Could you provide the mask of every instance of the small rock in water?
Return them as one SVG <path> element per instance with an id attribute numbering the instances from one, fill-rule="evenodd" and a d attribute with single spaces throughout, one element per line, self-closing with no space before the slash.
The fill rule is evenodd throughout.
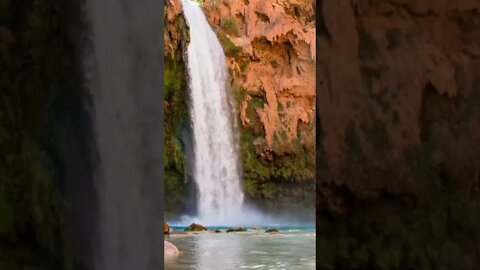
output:
<path id="1" fill-rule="evenodd" d="M 266 232 L 266 233 L 270 233 L 279 232 L 278 229 L 272 228 L 271 229 L 267 229 Z"/>
<path id="2" fill-rule="evenodd" d="M 191 231 L 195 232 L 202 231 L 207 231 L 209 230 L 205 227 L 199 224 L 192 223 L 189 227 L 184 230 L 185 231 Z"/>
<path id="3" fill-rule="evenodd" d="M 164 241 L 164 255 L 167 257 L 180 255 L 178 254 L 180 253 L 177 247 L 171 243 L 167 241 Z"/>
<path id="4" fill-rule="evenodd" d="M 221 231 L 219 230 L 215 230 L 215 233 L 221 233 Z"/>
<path id="5" fill-rule="evenodd" d="M 170 226 L 166 223 L 164 223 L 164 233 L 165 235 L 170 233 Z"/>
<path id="6" fill-rule="evenodd" d="M 231 228 L 226 231 L 227 233 L 232 232 L 243 232 L 248 231 L 244 228 L 241 227 L 237 228 Z"/>

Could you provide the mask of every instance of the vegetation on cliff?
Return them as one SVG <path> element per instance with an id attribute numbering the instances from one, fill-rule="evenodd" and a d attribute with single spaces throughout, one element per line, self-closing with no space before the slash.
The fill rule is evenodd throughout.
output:
<path id="1" fill-rule="evenodd" d="M 292 187 L 289 183 L 295 183 L 299 189 L 297 198 L 305 196 L 305 193 L 310 193 L 313 185 L 315 162 L 314 155 L 309 151 L 305 147 L 300 136 L 293 141 L 289 141 L 284 131 L 275 134 L 273 149 L 265 149 L 265 143 L 264 139 L 265 133 L 257 113 L 256 109 L 263 108 L 265 102 L 262 96 L 253 96 L 247 103 L 247 116 L 250 121 L 248 126 L 240 126 L 240 148 L 243 167 L 243 175 L 246 192 L 253 198 L 277 201 L 282 199 L 282 188 L 284 192 Z M 238 104 L 244 103 L 246 97 L 245 90 L 235 90 Z"/>
<path id="2" fill-rule="evenodd" d="M 64 5 L 58 0 L 0 0 L 0 147 L 1 151 L 0 162 L 0 269 L 57 269 L 68 265 L 69 257 L 67 236 L 68 230 L 67 207 L 63 191 L 65 186 L 54 133 L 56 120 L 79 109 L 83 97 L 78 85 L 79 79 L 72 37 L 65 22 Z"/>
<path id="3" fill-rule="evenodd" d="M 259 72 L 269 72 L 273 66 L 272 73 L 259 75 L 257 79 L 261 81 L 266 80 L 261 76 L 272 76 L 279 80 L 284 76 L 280 71 L 289 69 L 294 63 L 282 61 L 284 50 L 292 50 L 293 45 L 287 41 L 281 42 L 270 41 L 263 37 L 257 37 L 248 45 L 253 47 L 253 52 L 248 52 L 241 46 L 235 44 L 234 39 L 241 37 L 246 39 L 245 28 L 249 21 L 244 18 L 240 8 L 236 11 L 235 6 L 227 1 L 218 2 L 212 2 L 206 7 L 207 13 L 213 18 L 209 18 L 221 43 L 230 64 L 231 84 L 231 92 L 234 96 L 237 107 L 240 137 L 240 147 L 242 162 L 244 186 L 248 196 L 256 201 L 285 202 L 294 200 L 299 201 L 312 194 L 314 184 L 315 158 L 315 151 L 310 147 L 308 142 L 315 132 L 315 127 L 312 121 L 304 123 L 300 120 L 298 125 L 287 122 L 295 106 L 304 106 L 301 100 L 278 100 L 274 107 L 267 98 L 268 92 L 274 89 L 263 89 L 272 85 L 267 83 L 249 88 L 244 85 L 245 78 L 249 76 L 249 68 L 251 64 L 258 65 L 264 61 L 268 62 L 267 66 L 261 66 Z M 266 120 L 261 118 L 261 114 L 265 113 L 276 113 L 275 118 L 280 119 L 280 123 L 275 124 L 272 144 L 268 144 L 267 125 Z M 268 24 L 272 15 L 256 11 L 256 16 L 263 22 Z M 282 98 L 283 93 L 276 89 L 276 99 Z M 215 20 L 216 12 L 220 12 L 222 16 Z M 240 12 L 241 16 L 232 16 L 236 12 Z M 256 3 L 250 3 L 254 10 Z M 270 111 L 276 106 L 276 112 Z M 279 88 L 288 87 L 282 84 Z M 254 27 L 263 27 L 259 25 Z"/>
<path id="4" fill-rule="evenodd" d="M 188 94 L 186 88 L 186 79 L 184 63 L 181 61 L 175 61 L 165 58 L 165 100 L 164 104 L 165 120 L 164 124 L 165 140 L 164 168 L 165 172 L 165 206 L 167 217 L 171 212 L 182 213 L 186 211 L 186 204 L 191 196 L 191 187 L 187 179 L 187 171 L 185 142 L 189 128 L 188 99 Z"/>
<path id="5" fill-rule="evenodd" d="M 186 46 L 189 42 L 188 29 L 185 20 L 182 15 L 178 14 L 171 19 L 173 20 L 168 20 L 168 13 L 173 12 L 166 3 L 165 16 L 165 37 L 164 94 L 164 125 L 165 147 L 164 160 L 165 182 L 165 215 L 167 219 L 188 211 L 188 204 L 192 199 L 194 195 L 193 182 L 188 180 L 186 149 L 188 143 L 190 130 L 190 120 L 189 115 L 186 66 L 184 60 Z"/>

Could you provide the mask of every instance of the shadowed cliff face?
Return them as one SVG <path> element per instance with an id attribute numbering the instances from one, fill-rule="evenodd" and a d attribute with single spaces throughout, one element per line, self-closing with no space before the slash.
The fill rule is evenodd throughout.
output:
<path id="1" fill-rule="evenodd" d="M 346 267 L 350 268 L 407 269 L 477 269 L 480 264 L 480 230 L 477 225 L 480 220 L 480 129 L 477 125 L 480 121 L 480 26 L 479 1 L 392 1 L 322 1 L 318 3 L 320 19 L 317 23 L 318 57 L 317 73 L 318 151 L 317 221 L 320 239 L 317 250 L 321 267 L 327 269 Z"/>
<path id="2" fill-rule="evenodd" d="M 25 0 L 15 1 L 1 0 L 0 5 L 0 190 L 0 269 L 61 269 L 65 268 L 92 269 L 92 250 L 97 222 L 96 201 L 91 167 L 94 157 L 90 116 L 87 110 L 89 96 L 83 84 L 82 54 L 85 44 L 84 25 L 81 1 L 67 1 L 47 0 L 35 1 Z"/>

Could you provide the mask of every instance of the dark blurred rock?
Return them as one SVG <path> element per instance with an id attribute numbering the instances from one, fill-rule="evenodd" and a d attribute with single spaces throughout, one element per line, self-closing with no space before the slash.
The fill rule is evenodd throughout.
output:
<path id="1" fill-rule="evenodd" d="M 201 231 L 207 231 L 209 230 L 205 227 L 199 224 L 192 223 L 189 227 L 184 230 L 187 231 L 192 231 L 196 232 Z"/>
<path id="2" fill-rule="evenodd" d="M 247 231 L 247 229 L 240 227 L 236 228 L 231 228 L 226 231 L 227 233 L 232 232 L 243 232 Z"/>

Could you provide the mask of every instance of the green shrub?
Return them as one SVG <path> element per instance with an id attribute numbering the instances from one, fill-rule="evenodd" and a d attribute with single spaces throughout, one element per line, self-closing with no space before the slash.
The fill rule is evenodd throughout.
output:
<path id="1" fill-rule="evenodd" d="M 240 148 L 243 165 L 244 175 L 252 181 L 253 180 L 259 183 L 272 183 L 272 181 L 280 180 L 288 182 L 303 181 L 308 179 L 313 180 L 314 174 L 314 168 L 307 161 L 310 156 L 306 154 L 306 150 L 302 147 L 296 156 L 276 156 L 274 160 L 267 162 L 260 159 L 254 142 L 257 137 L 253 132 L 253 131 L 242 128 L 241 141 L 241 146 Z M 267 193 L 273 196 L 275 193 L 273 188 L 270 185 Z"/>
<path id="2" fill-rule="evenodd" d="M 244 178 L 245 190 L 245 192 L 249 195 L 253 197 L 259 197 L 260 191 L 259 193 L 260 189 L 259 186 L 256 180 L 251 178 Z"/>
<path id="3" fill-rule="evenodd" d="M 165 92 L 164 97 L 166 101 L 171 101 L 175 91 L 180 91 L 184 89 L 186 84 L 185 68 L 183 62 L 173 61 L 165 58 L 164 77 L 164 90 Z"/>
<path id="4" fill-rule="evenodd" d="M 220 42 L 221 43 L 224 50 L 226 56 L 231 57 L 236 57 L 240 56 L 243 52 L 243 50 L 242 48 L 237 46 L 227 37 L 221 34 L 217 34 L 218 37 Z"/>
<path id="5" fill-rule="evenodd" d="M 252 107 L 260 109 L 263 109 L 265 105 L 265 101 L 263 99 L 256 97 L 252 97 L 251 102 L 250 102 Z"/>
<path id="6" fill-rule="evenodd" d="M 166 57 L 164 72 L 165 101 L 166 105 L 164 108 L 164 134 L 165 150 L 164 155 L 165 187 L 165 216 L 168 218 L 173 218 L 186 211 L 186 206 L 191 195 L 191 183 L 187 181 L 187 171 L 184 140 L 184 134 L 190 125 L 189 118 L 188 96 L 186 77 L 185 63 L 182 61 L 176 61 Z"/>
<path id="7" fill-rule="evenodd" d="M 237 25 L 234 19 L 230 17 L 229 17 L 222 19 L 220 25 L 224 31 L 228 34 L 236 36 L 239 34 Z"/>
<path id="8" fill-rule="evenodd" d="M 273 199 L 276 197 L 278 190 L 278 188 L 276 184 L 271 182 L 269 182 L 265 184 L 263 190 L 263 195 L 268 199 Z"/>
<path id="9" fill-rule="evenodd" d="M 241 62 L 240 67 L 241 72 L 245 72 L 248 67 L 250 63 L 250 62 L 249 58 L 248 60 L 244 61 Z"/>
<path id="10" fill-rule="evenodd" d="M 232 91 L 235 99 L 237 103 L 237 105 L 241 105 L 244 101 L 247 95 L 245 90 L 240 88 L 238 85 L 234 84 L 232 87 Z"/>

